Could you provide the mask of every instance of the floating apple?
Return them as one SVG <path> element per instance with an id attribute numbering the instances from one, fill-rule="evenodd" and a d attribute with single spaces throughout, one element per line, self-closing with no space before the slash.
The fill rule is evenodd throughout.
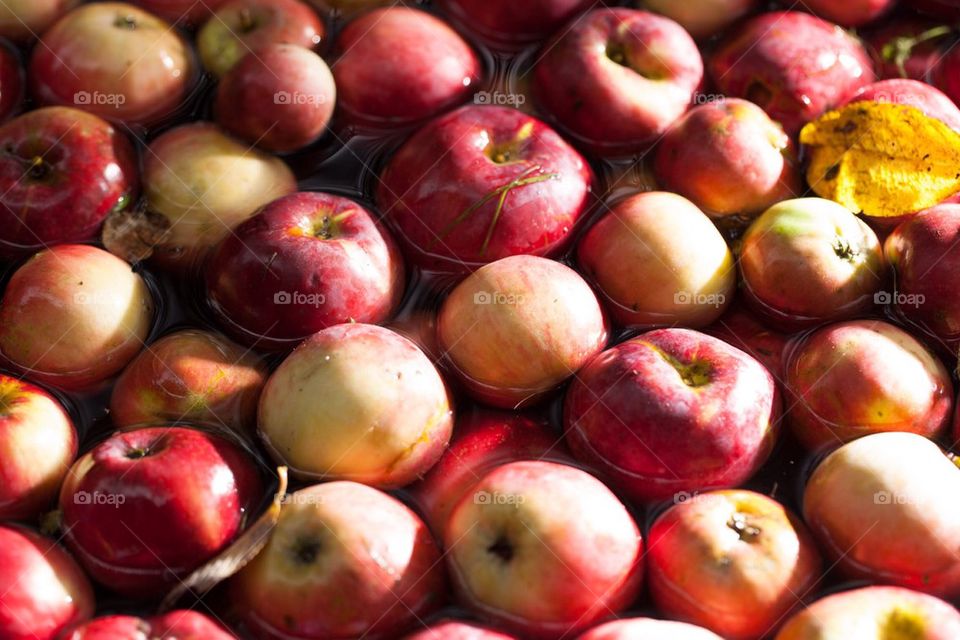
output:
<path id="1" fill-rule="evenodd" d="M 444 535 L 448 564 L 461 602 L 508 629 L 514 629 L 525 638 L 556 637 L 572 634 L 630 605 L 639 591 L 643 569 L 643 545 L 639 530 L 624 506 L 608 488 L 590 474 L 573 467 L 545 461 L 521 461 L 506 464 L 486 473 L 453 510 Z"/>
<path id="2" fill-rule="evenodd" d="M 733 257 L 722 235 L 698 207 L 684 197 L 669 192 L 645 192 L 620 200 L 582 237 L 577 248 L 578 261 L 585 275 L 594 282 L 612 315 L 620 324 L 634 326 L 673 325 L 700 327 L 708 324 L 720 316 L 733 297 L 736 286 L 736 270 Z"/>
<path id="3" fill-rule="evenodd" d="M 636 640 L 640 638 L 644 640 L 722 640 L 719 636 L 706 629 L 682 622 L 644 618 L 626 618 L 602 624 L 577 637 L 577 640 Z"/>
<path id="4" fill-rule="evenodd" d="M 37 38 L 60 17 L 79 4 L 81 0 L 5 0 L 0 6 L 0 36 L 22 44 L 32 43 Z"/>
<path id="5" fill-rule="evenodd" d="M 781 402 L 773 377 L 761 364 L 743 352 L 716 338 L 687 329 L 659 329 L 640 335 L 603 352 L 588 363 L 567 390 L 563 409 L 567 442 L 576 457 L 605 471 L 619 488 L 636 499 L 649 501 L 664 500 L 685 492 L 736 486 L 748 479 L 766 459 L 775 441 Z"/>
<path id="6" fill-rule="evenodd" d="M 593 7 L 595 3 L 588 0 L 528 0 L 519 4 L 508 0 L 443 0 L 440 5 L 461 24 L 495 46 L 511 48 L 538 41 L 551 35 L 578 14 Z"/>
<path id="7" fill-rule="evenodd" d="M 105 251 L 89 245 L 58 245 L 35 255 L 14 272 L 0 301 L 0 356 L 13 366 L 40 382 L 67 389 L 91 387 L 119 372 L 144 346 L 153 322 L 155 301 L 143 278 L 125 262 Z"/>
<path id="8" fill-rule="evenodd" d="M 175 610 L 164 614 L 144 619 L 139 617 L 126 615 L 112 615 L 100 617 L 75 627 L 63 637 L 63 640 L 120 640 L 148 638 L 168 638 L 172 640 L 232 640 L 236 637 L 220 625 L 201 613 L 189 610 Z"/>
<path id="9" fill-rule="evenodd" d="M 374 639 L 399 638 L 398 634 L 418 622 L 443 600 L 445 581 L 439 551 L 425 524 L 407 507 L 394 498 L 375 489 L 353 482 L 340 481 L 311 486 L 289 496 L 266 546 L 254 560 L 229 581 L 231 600 L 256 639 L 297 638 L 301 640 L 358 637 Z"/>
<path id="10" fill-rule="evenodd" d="M 640 6 L 670 18 L 679 23 L 696 39 L 705 39 L 721 31 L 746 15 L 755 11 L 761 4 L 759 0 L 687 0 L 683 2 L 672 0 L 641 0 Z"/>
<path id="11" fill-rule="evenodd" d="M 169 22 L 179 25 L 194 26 L 201 24 L 211 16 L 226 0 L 132 0 L 138 5 Z"/>
<path id="12" fill-rule="evenodd" d="M 857 27 L 873 21 L 888 13 L 897 4 L 897 0 L 848 0 L 839 3 L 834 0 L 805 0 L 804 8 L 826 19 L 846 27 Z"/>
<path id="13" fill-rule="evenodd" d="M 355 323 L 332 326 L 308 338 L 281 364 L 266 383 L 259 405 L 259 433 L 274 459 L 290 467 L 293 473 L 304 478 L 350 479 L 381 487 L 402 487 L 427 471 L 438 460 L 450 438 L 453 420 L 445 384 L 429 359 L 409 340 L 389 330 L 373 325 Z"/>

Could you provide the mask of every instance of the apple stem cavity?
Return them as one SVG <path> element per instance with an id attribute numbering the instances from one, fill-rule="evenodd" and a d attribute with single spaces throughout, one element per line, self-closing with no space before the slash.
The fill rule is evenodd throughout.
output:
<path id="1" fill-rule="evenodd" d="M 752 525 L 748 523 L 745 515 L 741 513 L 735 513 L 726 525 L 739 535 L 740 541 L 749 542 L 754 542 L 760 537 L 762 530 L 758 527 Z"/>
<path id="2" fill-rule="evenodd" d="M 0 416 L 6 416 L 11 412 L 17 396 L 20 391 L 21 387 L 20 383 L 11 378 L 4 382 L 0 382 Z"/>
<path id="3" fill-rule="evenodd" d="M 841 237 L 837 237 L 834 242 L 833 246 L 835 254 L 841 259 L 847 261 L 853 261 L 860 256 L 861 252 L 858 248 L 851 244 L 848 239 Z"/>

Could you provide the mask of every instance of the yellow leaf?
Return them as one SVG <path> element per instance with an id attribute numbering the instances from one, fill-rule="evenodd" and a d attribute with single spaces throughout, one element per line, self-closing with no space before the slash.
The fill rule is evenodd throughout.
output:
<path id="1" fill-rule="evenodd" d="M 802 128 L 800 139 L 810 157 L 806 180 L 818 195 L 835 201 L 854 212 L 881 217 L 891 217 L 913 212 L 935 205 L 960 190 L 960 135 L 940 120 L 928 116 L 911 106 L 870 102 L 856 102 L 836 111 L 831 111 Z"/>

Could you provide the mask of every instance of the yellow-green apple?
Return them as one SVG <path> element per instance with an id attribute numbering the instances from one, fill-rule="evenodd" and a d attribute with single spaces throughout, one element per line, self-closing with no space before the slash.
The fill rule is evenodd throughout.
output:
<path id="1" fill-rule="evenodd" d="M 695 39 L 705 39 L 718 33 L 759 8 L 762 3 L 758 0 L 686 0 L 680 3 L 673 0 L 640 0 L 641 7 L 669 17 L 685 28 Z"/>
<path id="2" fill-rule="evenodd" d="M 326 35 L 326 27 L 310 6 L 299 0 L 230 0 L 220 6 L 197 33 L 197 49 L 204 67 L 217 78 L 222 77 L 247 54 L 272 44 L 293 44 L 312 49 L 317 47 Z"/>
<path id="3" fill-rule="evenodd" d="M 949 603 L 932 596 L 903 588 L 884 586 L 871 586 L 837 593 L 824 597 L 790 618 L 776 636 L 776 640 L 828 640 L 832 639 L 883 640 L 951 640 L 960 637 L 960 613 Z"/>
<path id="4" fill-rule="evenodd" d="M 473 92 L 482 75 L 481 61 L 464 39 L 442 20 L 426 12 L 411 8 L 394 6 L 371 11 L 351 20 L 336 38 L 333 70 L 341 108 L 348 119 L 361 124 L 377 126 L 414 122 L 436 115 L 462 102 Z"/>
<path id="5" fill-rule="evenodd" d="M 92 448 L 73 465 L 59 494 L 65 542 L 93 578 L 107 588 L 131 596 L 155 596 L 168 590 L 200 565 L 216 556 L 239 534 L 261 498 L 262 489 L 256 461 L 243 449 L 224 437 L 182 426 L 157 426 L 115 433 Z"/>
<path id="6" fill-rule="evenodd" d="M 949 373 L 939 359 L 922 344 L 902 329 L 881 320 L 856 320 L 829 325 L 803 337 L 792 346 L 786 363 L 784 383 L 789 403 L 787 420 L 798 439 L 809 448 L 816 450 L 831 448 L 867 434 L 885 431 L 907 431 L 936 439 L 948 429 L 952 415 L 953 385 Z"/>
<path id="7" fill-rule="evenodd" d="M 626 618 L 602 624 L 589 630 L 575 639 L 578 640 L 723 640 L 718 636 L 709 630 L 690 624 L 676 621 L 647 618 Z"/>
<path id="8" fill-rule="evenodd" d="M 467 106 L 434 120 L 413 135 L 390 159 L 377 188 L 378 206 L 395 228 L 410 260 L 430 270 L 465 272 L 495 260 L 517 254 L 553 255 L 563 250 L 589 204 L 592 173 L 586 160 L 545 123 L 516 109 L 492 106 Z M 438 185 L 456 185 L 456 188 L 442 188 Z"/>
<path id="9" fill-rule="evenodd" d="M 694 491 L 735 486 L 747 481 L 767 458 L 776 438 L 781 399 L 773 378 L 764 366 L 743 352 L 718 339 L 692 330 L 673 328 L 650 331 L 620 344 L 596 356 L 581 370 L 565 394 L 564 421 L 568 445 L 577 458 L 600 469 L 623 491 L 638 500 L 655 501 Z"/>
<path id="10" fill-rule="evenodd" d="M 198 77 L 196 61 L 189 45 L 178 32 L 163 20 L 133 5 L 119 2 L 99 2 L 83 5 L 69 12 L 42 35 L 40 44 L 33 49 L 28 73 L 33 96 L 43 104 L 74 106 L 107 119 L 132 124 L 151 125 L 167 118 L 178 109 L 192 90 Z"/>
<path id="11" fill-rule="evenodd" d="M 475 398 L 497 407 L 514 408 L 537 401 L 573 375 L 593 356 L 604 348 L 608 335 L 607 325 L 601 307 L 589 285 L 569 267 L 545 258 L 521 255 L 502 259 L 481 267 L 452 290 L 442 305 L 438 318 L 438 341 L 447 363 Z"/>
<path id="12" fill-rule="evenodd" d="M 366 638 L 376 640 L 396 638 L 436 608 L 444 600 L 445 580 L 439 550 L 427 527 L 417 515 L 397 499 L 374 488 L 346 480 L 309 486 L 286 497 L 279 520 L 263 550 L 229 582 L 231 600 L 257 640 L 326 640 L 332 638 Z"/>
<path id="13" fill-rule="evenodd" d="M 645 192 L 628 197 L 618 202 L 582 237 L 577 248 L 578 263 L 586 277 L 594 283 L 612 316 L 618 323 L 628 326 L 680 325 L 700 328 L 717 319 L 733 299 L 737 277 L 734 259 L 723 237 L 707 216 L 693 203 L 678 194 L 663 192 Z"/>
<path id="14" fill-rule="evenodd" d="M 850 318 L 870 310 L 885 281 L 885 263 L 880 243 L 872 229 L 851 212 L 835 202 L 819 198 L 798 198 L 776 203 L 753 222 L 742 237 L 738 259 L 745 302 L 766 320 L 780 328 L 799 329 L 826 322 Z"/>
<path id="15" fill-rule="evenodd" d="M 496 468 L 484 475 L 454 508 L 444 534 L 447 560 L 460 602 L 487 618 L 527 638 L 555 638 L 570 635 L 631 605 L 640 590 L 643 570 L 643 543 L 639 530 L 626 508 L 604 484 L 584 471 L 574 467 L 546 461 L 515 461 Z"/>
<path id="16" fill-rule="evenodd" d="M 259 405 L 259 432 L 267 449 L 278 463 L 288 465 L 297 477 L 353 480 L 384 488 L 404 486 L 423 474 L 439 459 L 450 438 L 453 421 L 450 399 L 443 381 L 431 361 L 411 341 L 387 329 L 372 325 L 353 323 L 332 326 L 309 337 L 275 370 L 264 388 Z"/>
<path id="17" fill-rule="evenodd" d="M 714 83 L 723 94 L 748 100 L 760 106 L 775 120 L 781 123 L 788 134 L 794 135 L 806 124 L 837 105 L 846 95 L 875 80 L 872 60 L 860 41 L 834 24 L 800 11 L 776 11 L 761 14 L 745 22 L 725 38 L 709 58 L 708 69 Z"/>
<path id="18" fill-rule="evenodd" d="M 0 4 L 0 36 L 7 38 L 19 44 L 30 44 L 44 32 L 59 18 L 81 2 L 81 0 L 6 0 Z"/>
<path id="19" fill-rule="evenodd" d="M 551 35 L 578 14 L 596 5 L 589 0 L 528 0 L 518 3 L 507 0 L 442 0 L 440 6 L 461 25 L 495 47 L 511 49 L 542 40 Z"/>
<path id="20" fill-rule="evenodd" d="M 561 30 L 555 40 L 547 44 L 533 71 L 534 92 L 539 103 L 572 137 L 596 152 L 607 155 L 623 155 L 640 151 L 654 142 L 678 118 L 686 111 L 703 79 L 703 63 L 695 42 L 681 26 L 668 18 L 652 13 L 624 8 L 597 8 L 577 19 L 569 29 Z"/>
<path id="21" fill-rule="evenodd" d="M 74 627 L 61 640 L 151 640 L 156 639 L 179 640 L 234 640 L 236 636 L 204 614 L 190 610 L 174 610 L 163 614 L 144 618 L 128 615 L 110 615 L 99 617 Z"/>
<path id="22" fill-rule="evenodd" d="M 841 446 L 822 461 L 810 477 L 804 493 L 804 517 L 824 549 L 841 570 L 850 577 L 906 587 L 950 598 L 960 596 L 960 514 L 952 505 L 952 498 L 960 488 L 960 470 L 934 442 L 914 433 L 886 432 L 866 436 Z"/>
<path id="23" fill-rule="evenodd" d="M 822 17 L 845 27 L 858 27 L 875 20 L 892 10 L 898 0 L 847 0 L 843 2 L 837 2 L 833 0 L 805 0 L 803 7 L 808 10 Z"/>
<path id="24" fill-rule="evenodd" d="M 0 126 L 0 145 L 5 151 L 0 158 L 0 255 L 22 255 L 34 252 L 53 244 L 88 241 L 96 237 L 103 221 L 111 211 L 122 208 L 138 194 L 137 154 L 125 135 L 97 116 L 70 107 L 48 107 L 34 110 L 15 118 Z M 0 85 L 0 94 L 5 95 L 5 90 Z"/>
<path id="25" fill-rule="evenodd" d="M 321 57 L 309 49 L 297 45 L 283 44 L 270 44 L 242 58 L 219 82 L 214 108 L 217 121 L 229 132 L 268 151 L 279 152 L 292 152 L 308 145 L 320 137 L 327 128 L 333 113 L 336 100 L 336 87 L 330 69 Z"/>
<path id="26" fill-rule="evenodd" d="M 772 498 L 751 491 L 731 490 L 704 493 L 674 505 L 654 522 L 648 534 L 648 578 L 651 595 L 659 610 L 670 618 L 684 620 L 707 628 L 729 640 L 751 640 L 768 637 L 816 586 L 821 576 L 822 563 L 814 540 L 800 520 Z"/>
<path id="27" fill-rule="evenodd" d="M 68 626 L 90 618 L 94 611 L 94 593 L 89 581 L 72 557 L 54 541 L 23 527 L 0 523 L 0 636 L 6 640 L 57 640 Z"/>
<path id="28" fill-rule="evenodd" d="M 0 459 L 3 463 L 0 467 L 0 520 L 32 520 L 50 505 L 56 497 L 63 479 L 73 462 L 78 450 L 77 433 L 72 421 L 62 405 L 48 392 L 26 381 L 0 373 Z"/>
<path id="29" fill-rule="evenodd" d="M 391 317 L 404 292 L 405 276 L 403 260 L 393 240 L 365 207 L 345 197 L 315 192 L 300 192 L 277 199 L 236 228 L 213 249 L 204 268 L 208 301 L 216 317 L 228 332 L 242 342 L 263 349 L 290 349 L 309 335 L 333 325 L 347 322 L 380 323 Z"/>
<path id="30" fill-rule="evenodd" d="M 403 640 L 518 640 L 513 636 L 472 623 L 448 619 L 436 622 L 421 630 L 405 636 Z"/>
<path id="31" fill-rule="evenodd" d="M 765 326 L 758 318 L 737 301 L 729 310 L 715 322 L 703 330 L 707 334 L 714 336 L 747 353 L 764 365 L 778 382 L 783 379 L 783 358 L 790 336 Z"/>
<path id="32" fill-rule="evenodd" d="M 153 324 L 155 301 L 143 277 L 122 260 L 105 251 L 89 245 L 58 245 L 36 254 L 16 270 L 8 282 L 0 303 L 0 356 L 12 366 L 38 382 L 68 389 L 90 387 L 118 373 L 143 347 Z"/>
<path id="33" fill-rule="evenodd" d="M 752 216 L 783 200 L 798 196 L 804 189 L 794 145 L 790 137 L 759 107 L 744 100 L 731 98 L 696 106 L 679 119 L 666 133 L 657 148 L 655 159 L 656 178 L 661 187 L 687 197 L 711 217 Z"/>
<path id="34" fill-rule="evenodd" d="M 187 269 L 193 262 L 201 259 L 207 250 L 228 234 L 230 230 L 254 214 L 259 208 L 273 200 L 296 190 L 296 180 L 291 170 L 282 160 L 258 151 L 225 133 L 215 124 L 204 122 L 194 122 L 168 130 L 151 142 L 144 157 L 143 188 L 149 210 L 165 219 L 169 233 L 153 255 L 163 266 L 178 270 Z"/>
<path id="35" fill-rule="evenodd" d="M 110 412 L 112 423 L 119 428 L 141 424 L 185 421 L 225 428 L 242 433 L 252 433 L 255 427 L 258 400 L 268 374 L 266 365 L 260 357 L 216 333 L 190 328 L 169 334 L 153 342 L 132 361 L 117 379 L 110 400 Z"/>

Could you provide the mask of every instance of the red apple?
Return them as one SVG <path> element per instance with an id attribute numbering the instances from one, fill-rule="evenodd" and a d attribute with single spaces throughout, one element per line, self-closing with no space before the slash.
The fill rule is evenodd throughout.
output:
<path id="1" fill-rule="evenodd" d="M 559 461 L 569 460 L 569 455 L 561 438 L 551 430 L 544 420 L 521 414 L 480 409 L 459 417 L 449 446 L 440 459 L 421 480 L 410 488 L 412 499 L 433 531 L 441 537 L 452 509 L 475 483 L 488 471 L 495 467 L 511 461 L 549 459 Z"/>
<path id="2" fill-rule="evenodd" d="M 19 55 L 13 48 L 5 44 L 0 44 L 0 121 L 4 120 L 20 109 L 24 98 L 24 86 L 25 82 L 24 71 L 21 66 Z M 2 21 L 2 15 L 0 15 L 0 21 Z"/>
<path id="3" fill-rule="evenodd" d="M 899 16 L 893 21 L 887 21 L 862 35 L 871 49 L 877 63 L 878 77 L 883 78 L 908 78 L 927 82 L 943 56 L 942 48 L 945 40 L 951 33 L 951 28 L 932 19 L 909 16 Z"/>
<path id="4" fill-rule="evenodd" d="M 118 373 L 144 346 L 153 322 L 155 301 L 143 278 L 125 262 L 105 251 L 89 245 L 59 245 L 34 255 L 15 272 L 8 282 L 0 304 L 0 357 L 35 381 L 67 389 L 78 389 L 92 386 Z"/>
<path id="5" fill-rule="evenodd" d="M 876 234 L 859 218 L 834 201 L 817 198 L 799 198 L 781 202 L 771 207 L 752 223 L 740 240 L 739 264 L 746 303 L 765 319 L 779 327 L 789 329 L 804 328 L 825 322 L 853 317 L 872 308 L 886 276 L 883 254 Z"/>
<path id="6" fill-rule="evenodd" d="M 154 342 L 130 363 L 115 382 L 110 401 L 111 423 L 120 428 L 139 424 L 186 421 L 220 427 L 242 433 L 252 433 L 256 423 L 257 402 L 268 374 L 266 365 L 257 355 L 217 334 L 197 329 L 185 329 L 167 335 Z"/>
<path id="7" fill-rule="evenodd" d="M 405 636 L 403 640 L 518 640 L 513 636 L 509 635 L 470 623 L 453 620 L 444 620 L 433 624 L 422 630 Z"/>
<path id="8" fill-rule="evenodd" d="M 565 394 L 564 421 L 568 445 L 578 459 L 604 470 L 619 488 L 636 499 L 647 501 L 663 500 L 686 492 L 736 486 L 747 480 L 767 458 L 777 435 L 776 425 L 780 410 L 780 399 L 773 377 L 758 361 L 720 340 L 688 329 L 661 329 L 646 333 L 609 349 L 587 363 Z"/>
<path id="9" fill-rule="evenodd" d="M 778 382 L 783 379 L 783 354 L 790 337 L 761 323 L 752 313 L 739 303 L 735 303 L 729 310 L 715 322 L 703 330 L 707 334 L 714 336 L 747 353 L 764 365 Z"/>
<path id="10" fill-rule="evenodd" d="M 27 44 L 38 38 L 60 17 L 79 4 L 81 0 L 4 0 L 0 5 L 0 35 L 20 44 Z"/>
<path id="11" fill-rule="evenodd" d="M 117 2 L 100 2 L 80 6 L 66 15 L 42 35 L 41 43 L 33 49 L 29 71 L 32 95 L 43 104 L 75 106 L 107 119 L 131 124 L 150 125 L 165 119 L 178 109 L 192 90 L 198 75 L 192 50 L 183 38 L 168 23 L 133 5 Z"/>
<path id="12" fill-rule="evenodd" d="M 810 477 L 804 495 L 804 518 L 827 553 L 843 573 L 850 577 L 907 587 L 949 598 L 960 596 L 960 512 L 953 508 L 953 497 L 960 488 L 960 469 L 930 440 L 912 433 L 888 432 L 868 435 L 840 447 L 823 460 Z"/>
<path id="13" fill-rule="evenodd" d="M 207 20 L 227 0 L 132 0 L 136 4 L 171 23 L 192 27 L 200 24 Z"/>
<path id="14" fill-rule="evenodd" d="M 425 473 L 439 459 L 450 438 L 453 420 L 450 402 L 445 385 L 432 363 L 412 342 L 387 329 L 372 325 L 352 323 L 332 326 L 309 337 L 276 369 L 264 388 L 259 407 L 259 429 L 264 444 L 275 460 L 290 467 L 298 478 L 350 479 L 385 488 L 404 486 Z"/>
<path id="15" fill-rule="evenodd" d="M 955 45 L 944 49 L 937 65 L 931 75 L 931 82 L 945 94 L 956 104 L 960 99 L 960 55 L 957 51 Z"/>
<path id="16" fill-rule="evenodd" d="M 573 375 L 606 345 L 608 333 L 603 311 L 588 284 L 573 269 L 548 259 L 523 255 L 503 259 L 480 268 L 457 286 L 445 300 L 438 316 L 438 342 L 447 362 L 475 398 L 497 407 L 514 408 L 537 401 Z"/>
<path id="17" fill-rule="evenodd" d="M 4 523 L 0 528 L 0 636 L 6 640 L 56 640 L 64 629 L 70 625 L 90 618 L 94 611 L 94 597 L 91 585 L 72 557 L 52 540 L 19 526 Z"/>
<path id="18" fill-rule="evenodd" d="M 96 445 L 73 465 L 61 490 L 60 498 L 65 542 L 96 581 L 112 590 L 135 596 L 156 595 L 168 589 L 192 571 L 221 551 L 234 539 L 261 498 L 261 484 L 256 463 L 245 451 L 221 436 L 175 425 L 118 432 Z"/>
<path id="19" fill-rule="evenodd" d="M 858 27 L 876 20 L 893 9 L 898 0 L 845 0 L 841 2 L 834 0 L 804 0 L 802 7 L 826 19 L 846 27 Z"/>
<path id="20" fill-rule="evenodd" d="M 638 151 L 652 143 L 678 118 L 686 111 L 703 78 L 703 64 L 695 43 L 682 27 L 670 19 L 651 13 L 622 8 L 600 8 L 587 13 L 546 46 L 534 69 L 534 88 L 539 103 L 576 139 L 601 154 L 626 154 Z"/>
<path id="21" fill-rule="evenodd" d="M 639 7 L 663 15 L 677 22 L 695 38 L 699 40 L 708 38 L 725 29 L 747 15 L 756 11 L 760 6 L 760 0 L 686 0 L 680 3 L 673 0 L 640 0 Z"/>
<path id="22" fill-rule="evenodd" d="M 728 36 L 710 58 L 708 68 L 717 87 L 727 96 L 744 98 L 760 106 L 775 120 L 780 122 L 788 134 L 794 135 L 807 123 L 838 104 L 841 99 L 858 88 L 874 81 L 875 77 L 869 55 L 860 42 L 837 26 L 805 13 L 786 11 L 765 13 L 749 20 Z"/>
<path id="23" fill-rule="evenodd" d="M 63 479 L 77 455 L 78 441 L 76 430 L 69 416 L 60 403 L 48 392 L 23 380 L 0 374 L 0 460 L 4 460 L 0 468 L 0 520 L 32 520 L 49 507 L 57 495 Z"/>
<path id="24" fill-rule="evenodd" d="M 289 349 L 311 334 L 336 324 L 347 322 L 379 323 L 389 318 L 403 295 L 405 279 L 403 260 L 393 241 L 364 207 L 347 198 L 328 194 L 303 192 L 276 199 L 256 215 L 239 226 L 214 249 L 204 269 L 209 300 L 217 318 L 226 329 L 244 343 L 262 348 Z"/>
<path id="25" fill-rule="evenodd" d="M 893 640 L 913 638 L 925 640 L 952 640 L 960 636 L 960 613 L 950 604 L 932 596 L 897 587 L 872 586 L 838 593 L 822 598 L 791 618 L 776 636 L 776 640 L 814 640 L 833 637 L 863 640 Z"/>
<path id="26" fill-rule="evenodd" d="M 860 88 L 846 99 L 841 106 L 857 102 L 866 101 L 904 105 L 916 108 L 933 118 L 937 118 L 955 130 L 960 131 L 960 110 L 949 97 L 934 87 L 921 81 L 909 79 L 889 79 L 876 82 Z"/>
<path id="27" fill-rule="evenodd" d="M 706 493 L 677 504 L 656 519 L 649 532 L 648 578 L 653 599 L 659 610 L 669 617 L 702 625 L 729 640 L 749 640 L 768 637 L 815 587 L 821 576 L 821 560 L 814 541 L 800 520 L 772 498 L 750 491 L 732 490 Z"/>
<path id="28" fill-rule="evenodd" d="M 897 291 L 894 296 L 888 295 L 896 311 L 913 325 L 918 331 L 955 356 L 957 347 L 960 343 L 960 299 L 954 293 L 960 285 L 960 258 L 954 248 L 960 237 L 960 204 L 947 204 L 936 206 L 900 224 L 886 240 L 884 248 L 886 258 L 895 270 Z"/>
<path id="29" fill-rule="evenodd" d="M 602 624 L 577 637 L 578 640 L 722 640 L 719 636 L 706 629 L 682 622 L 671 621 L 648 618 L 627 618 Z"/>
<path id="30" fill-rule="evenodd" d="M 517 254 L 552 255 L 562 250 L 589 203 L 592 173 L 585 159 L 543 122 L 511 108 L 469 106 L 436 119 L 412 136 L 390 160 L 377 188 L 377 204 L 395 228 L 410 260 L 423 267 L 445 271 L 467 272 L 492 261 Z"/>
<path id="31" fill-rule="evenodd" d="M 677 121 L 660 142 L 655 157 L 655 170 L 658 183 L 664 188 L 689 198 L 707 214 L 713 217 L 754 215 L 783 200 L 797 196 L 804 190 L 800 167 L 792 140 L 762 109 L 745 100 L 727 99 L 695 107 Z"/>
<path id="32" fill-rule="evenodd" d="M 155 259 L 166 268 L 182 271 L 201 260 L 209 248 L 216 244 L 234 228 L 272 200 L 296 191 L 296 180 L 291 170 L 282 160 L 258 151 L 226 134 L 213 123 L 195 122 L 168 130 L 151 142 L 144 157 L 143 187 L 149 210 L 162 218 L 169 227 L 167 236 L 154 253 Z"/>
<path id="33" fill-rule="evenodd" d="M 368 12 L 351 21 L 338 36 L 335 46 L 337 58 L 333 66 L 340 105 L 348 119 L 370 125 L 389 125 L 416 121 L 433 116 L 464 101 L 474 91 L 482 72 L 480 61 L 468 44 L 446 23 L 426 12 L 406 7 L 389 7 Z"/>
<path id="34" fill-rule="evenodd" d="M 122 208 L 138 194 L 137 156 L 126 136 L 104 120 L 80 110 L 66 107 L 49 107 L 28 112 L 0 126 L 0 148 L 8 150 L 0 158 L 0 254 L 19 255 L 33 252 L 52 244 L 87 241 L 96 237 L 103 221 L 112 210 Z"/>
<path id="35" fill-rule="evenodd" d="M 225 74 L 218 87 L 215 105 L 216 118 L 226 130 L 266 150 L 277 152 L 295 151 L 312 143 L 326 130 L 332 116 L 336 99 L 336 89 L 333 76 L 323 59 L 311 50 L 295 45 L 271 44 L 244 57 Z"/>
<path id="36" fill-rule="evenodd" d="M 582 237 L 577 248 L 577 259 L 585 275 L 594 282 L 616 322 L 628 326 L 681 325 L 695 327 L 707 325 L 721 315 L 734 294 L 736 286 L 736 270 L 733 257 L 723 237 L 706 215 L 693 203 L 681 196 L 665 192 L 644 192 L 619 201 Z"/>
<path id="37" fill-rule="evenodd" d="M 189 610 L 175 610 L 164 614 L 146 618 L 127 615 L 110 615 L 97 618 L 75 627 L 63 637 L 63 640 L 134 640 L 159 638 L 173 640 L 232 640 L 236 637 L 220 625 L 201 613 Z"/>
<path id="38" fill-rule="evenodd" d="M 551 35 L 578 14 L 593 7 L 596 3 L 589 0 L 528 0 L 518 3 L 511 0 L 443 0 L 440 4 L 447 12 L 466 28 L 475 33 L 496 48 L 512 48 L 539 41 Z"/>
<path id="39" fill-rule="evenodd" d="M 799 440 L 809 448 L 816 450 L 835 446 L 867 434 L 885 431 L 908 431 L 932 438 L 942 435 L 950 425 L 953 399 L 953 386 L 949 373 L 933 353 L 909 334 L 895 326 L 879 320 L 859 320 L 830 325 L 804 337 L 792 347 L 786 367 L 785 386 L 791 399 L 787 419 Z"/>
<path id="40" fill-rule="evenodd" d="M 425 524 L 407 507 L 394 498 L 375 489 L 353 482 L 340 481 L 311 486 L 289 496 L 266 546 L 254 560 L 229 581 L 231 600 L 257 640 L 324 640 L 330 638 L 365 638 L 372 640 L 395 638 L 434 609 L 444 598 L 445 582 L 439 551 Z"/>
<path id="41" fill-rule="evenodd" d="M 569 635 L 629 606 L 639 593 L 643 570 L 643 544 L 638 527 L 617 497 L 597 479 L 578 468 L 545 461 L 521 461 L 505 464 L 485 474 L 461 500 L 452 513 L 444 535 L 448 563 L 460 601 L 486 618 L 515 631 L 524 638 L 555 638 Z"/>
<path id="42" fill-rule="evenodd" d="M 247 54 L 273 44 L 292 44 L 312 49 L 317 47 L 327 34 L 324 24 L 310 6 L 299 0 L 229 0 L 217 9 L 197 34 L 197 48 L 204 67 L 217 78 L 222 77 Z"/>

